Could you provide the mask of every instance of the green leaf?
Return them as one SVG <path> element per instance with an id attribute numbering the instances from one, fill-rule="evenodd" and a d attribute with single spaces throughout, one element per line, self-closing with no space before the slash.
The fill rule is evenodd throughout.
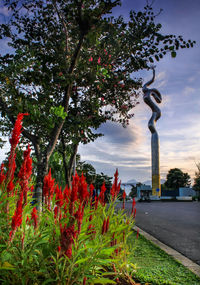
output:
<path id="1" fill-rule="evenodd" d="M 172 52 L 171 53 L 171 57 L 174 58 L 176 57 L 176 52 L 174 51 Z"/>
<path id="2" fill-rule="evenodd" d="M 75 264 L 79 264 L 84 263 L 90 258 L 86 257 L 88 258 L 84 258 L 77 260 Z"/>
<path id="3" fill-rule="evenodd" d="M 107 278 L 98 278 L 100 279 L 96 279 L 92 280 L 92 284 L 116 284 L 116 282 Z"/>

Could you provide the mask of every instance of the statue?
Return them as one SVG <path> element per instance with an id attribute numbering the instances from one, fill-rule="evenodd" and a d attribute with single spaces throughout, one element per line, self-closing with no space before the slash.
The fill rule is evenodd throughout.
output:
<path id="1" fill-rule="evenodd" d="M 160 174 L 159 159 L 159 138 L 155 126 L 156 121 L 161 117 L 161 112 L 157 105 L 153 102 L 151 97 L 152 95 L 157 103 L 161 103 L 162 99 L 160 92 L 156 89 L 155 88 L 149 89 L 148 86 L 152 84 L 154 82 L 155 76 L 155 66 L 150 67 L 153 71 L 153 75 L 152 79 L 145 84 L 144 85 L 142 89 L 142 90 L 144 94 L 143 99 L 146 104 L 150 107 L 152 111 L 152 115 L 148 123 L 148 127 L 150 130 L 152 134 L 151 140 L 152 170 L 152 195 L 155 196 L 161 196 Z"/>

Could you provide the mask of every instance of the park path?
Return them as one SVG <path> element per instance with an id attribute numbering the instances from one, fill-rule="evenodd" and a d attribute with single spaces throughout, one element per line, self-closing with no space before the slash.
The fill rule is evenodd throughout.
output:
<path id="1" fill-rule="evenodd" d="M 136 205 L 137 212 L 136 215 L 136 225 L 162 242 L 167 245 L 173 248 L 190 259 L 196 263 L 200 265 L 200 202 L 156 202 L 158 201 L 149 203 L 141 202 L 142 203 L 137 202 Z M 126 209 L 127 213 L 131 212 L 132 203 L 127 201 L 126 205 Z M 120 203 L 118 206 L 120 207 Z"/>

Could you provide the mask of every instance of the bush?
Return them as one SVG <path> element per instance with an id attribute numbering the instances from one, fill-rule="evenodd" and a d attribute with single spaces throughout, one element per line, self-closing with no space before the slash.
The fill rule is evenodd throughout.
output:
<path id="1" fill-rule="evenodd" d="M 127 240 L 134 222 L 133 216 L 127 218 L 123 209 L 116 214 L 114 208 L 114 204 L 120 188 L 118 181 L 118 172 L 116 171 L 113 185 L 111 191 L 111 197 L 109 205 L 105 204 L 104 195 L 106 189 L 103 183 L 99 197 L 93 197 L 93 185 L 88 186 L 84 176 L 79 177 L 77 174 L 73 177 L 72 188 L 65 187 L 64 191 L 59 187 L 51 176 L 51 169 L 45 178 L 43 188 L 43 209 L 40 214 L 37 210 L 37 205 L 33 205 L 32 191 L 33 187 L 31 180 L 32 162 L 30 155 L 31 150 L 29 146 L 24 152 L 24 159 L 18 175 L 18 179 L 14 178 L 15 168 L 15 153 L 22 127 L 22 121 L 24 114 L 19 114 L 14 127 L 10 141 L 11 145 L 11 150 L 6 171 L 4 171 L 4 165 L 1 165 L 0 182 L 0 276 L 1 284 L 108 284 L 115 284 L 115 280 L 121 276 L 130 278 L 126 259 L 128 251 Z"/>

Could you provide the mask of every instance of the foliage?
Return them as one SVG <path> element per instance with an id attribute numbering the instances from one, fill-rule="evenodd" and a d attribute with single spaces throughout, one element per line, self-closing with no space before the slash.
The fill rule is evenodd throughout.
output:
<path id="1" fill-rule="evenodd" d="M 24 152 L 24 158 L 18 174 L 18 180 L 14 179 L 15 165 L 15 152 L 20 137 L 22 125 L 22 119 L 25 114 L 19 114 L 10 140 L 11 149 L 7 171 L 4 171 L 4 165 L 1 165 L 0 180 L 0 245 L 1 249 L 0 256 L 0 278 L 1 284 L 108 284 L 115 284 L 119 275 L 131 280 L 127 266 L 127 258 L 128 248 L 126 240 L 130 233 L 134 222 L 133 216 L 127 217 L 122 209 L 117 215 L 114 210 L 114 204 L 117 197 L 120 184 L 118 180 L 118 172 L 115 173 L 115 177 L 111 192 L 112 198 L 108 207 L 105 206 L 104 194 L 106 189 L 103 183 L 100 194 L 93 200 L 93 185 L 88 186 L 84 176 L 79 177 L 76 173 L 73 179 L 72 188 L 66 187 L 63 191 L 51 176 L 51 169 L 46 177 L 45 175 L 43 190 L 44 207 L 40 214 L 32 204 L 32 184 L 31 179 L 32 167 L 31 150 L 29 146 Z"/>
<path id="2" fill-rule="evenodd" d="M 130 197 L 133 198 L 137 196 L 137 184 L 136 186 L 132 185 L 131 190 L 129 194 Z"/>
<path id="3" fill-rule="evenodd" d="M 199 192 L 200 194 L 200 163 L 198 163 L 196 164 L 197 168 L 197 171 L 195 172 L 194 183 L 193 188 L 194 190 Z"/>
<path id="4" fill-rule="evenodd" d="M 177 168 L 173 168 L 175 169 L 170 169 L 167 175 L 165 185 L 166 186 L 169 188 L 179 189 L 181 187 L 189 187 L 191 183 L 190 177 L 188 173 L 183 173 L 181 169 Z"/>
<path id="5" fill-rule="evenodd" d="M 155 23 L 156 16 L 149 4 L 140 12 L 130 11 L 130 19 L 126 22 L 122 17 L 114 18 L 109 15 L 114 7 L 121 5 L 119 0 L 76 1 L 64 0 L 31 1 L 27 0 L 2 0 L 10 14 L 7 23 L 1 24 L 0 38 L 8 42 L 8 53 L 0 56 L 0 109 L 2 113 L 1 132 L 5 135 L 9 134 L 18 112 L 27 112 L 31 115 L 25 120 L 23 135 L 33 146 L 37 161 L 37 185 L 41 184 L 48 169 L 48 163 L 63 130 L 65 144 L 71 143 L 76 145 L 80 142 L 87 143 L 99 136 L 93 131 L 108 120 L 117 121 L 125 126 L 133 116 L 132 109 L 137 105 L 138 91 L 142 84 L 141 79 L 133 77 L 133 73 L 139 70 L 149 68 L 149 62 L 160 60 L 166 53 L 171 53 L 173 58 L 179 48 L 190 48 L 195 43 L 191 41 L 185 42 L 181 36 L 167 35 L 161 35 L 161 25 Z"/>

